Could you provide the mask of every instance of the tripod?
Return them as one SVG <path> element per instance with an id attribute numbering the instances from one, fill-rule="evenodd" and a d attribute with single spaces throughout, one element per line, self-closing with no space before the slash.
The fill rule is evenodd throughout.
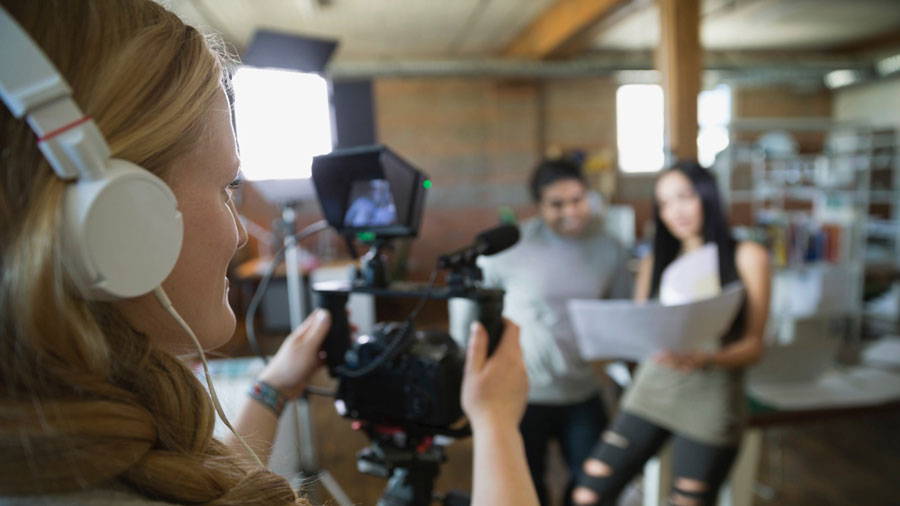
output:
<path id="1" fill-rule="evenodd" d="M 291 484 L 307 493 L 316 504 L 322 504 L 318 483 L 323 484 L 329 493 L 340 506 L 352 506 L 352 502 L 331 474 L 326 470 L 319 467 L 315 442 L 312 407 L 309 402 L 308 396 L 305 392 L 301 397 L 296 400 L 294 423 L 295 433 L 300 446 L 299 483 L 292 480 Z M 284 233 L 285 261 L 290 325 L 293 330 L 299 327 L 303 319 L 309 312 L 309 297 L 304 296 L 303 281 L 298 265 L 298 247 L 296 238 L 293 232 L 296 220 L 296 214 L 293 205 L 285 205 L 282 210 L 282 224 Z"/>

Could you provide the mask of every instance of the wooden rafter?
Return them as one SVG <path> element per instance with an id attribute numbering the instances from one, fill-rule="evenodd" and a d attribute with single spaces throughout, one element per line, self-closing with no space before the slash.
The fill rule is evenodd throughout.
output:
<path id="1" fill-rule="evenodd" d="M 519 33 L 505 49 L 502 54 L 508 57 L 534 59 L 543 59 L 547 58 L 588 31 L 612 10 L 628 2 L 630 0 L 558 0 L 536 18 L 526 29 Z"/>

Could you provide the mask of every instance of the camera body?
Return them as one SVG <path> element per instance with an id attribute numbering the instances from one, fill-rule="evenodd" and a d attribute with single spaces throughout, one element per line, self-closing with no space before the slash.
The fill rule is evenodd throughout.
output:
<path id="1" fill-rule="evenodd" d="M 337 406 L 342 415 L 374 423 L 438 434 L 451 433 L 450 428 L 462 415 L 460 393 L 465 355 L 448 333 L 434 330 L 415 331 L 413 323 L 399 322 L 378 325 L 371 336 L 363 336 L 351 343 L 349 324 L 345 308 L 350 293 L 363 293 L 385 298 L 422 298 L 444 300 L 459 297 L 472 299 L 478 304 L 478 319 L 486 328 L 489 338 L 489 353 L 496 347 L 503 329 L 502 314 L 504 292 L 500 290 L 446 286 L 428 292 L 423 284 L 396 283 L 385 288 L 367 286 L 361 283 L 317 283 L 314 288 L 318 306 L 328 309 L 332 316 L 332 325 L 323 347 L 330 373 L 340 379 L 337 394 Z M 391 352 L 391 345 L 396 342 L 403 342 Z M 367 369 L 372 371 L 361 375 L 356 374 Z"/>

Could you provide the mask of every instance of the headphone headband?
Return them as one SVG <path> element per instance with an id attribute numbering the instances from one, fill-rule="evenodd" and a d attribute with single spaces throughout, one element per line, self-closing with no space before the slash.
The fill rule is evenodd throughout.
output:
<path id="1" fill-rule="evenodd" d="M 39 147 L 55 171 L 61 178 L 70 179 L 80 177 L 93 178 L 100 177 L 95 171 L 110 155 L 108 146 L 93 121 L 88 120 L 56 136 L 48 135 L 84 119 L 85 115 L 71 97 L 71 88 L 43 52 L 6 10 L 0 7 L 0 47 L 14 57 L 6 58 L 0 69 L 0 97 L 14 116 L 21 119 L 25 115 L 30 126 L 41 141 Z"/>

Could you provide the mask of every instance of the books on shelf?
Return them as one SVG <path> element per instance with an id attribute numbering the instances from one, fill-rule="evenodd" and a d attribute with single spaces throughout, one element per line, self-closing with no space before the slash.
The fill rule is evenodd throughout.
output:
<path id="1" fill-rule="evenodd" d="M 767 245 L 772 253 L 774 266 L 780 268 L 814 262 L 840 263 L 848 259 L 851 235 L 847 225 L 836 223 L 821 223 L 804 214 L 784 215 L 774 216 L 770 213 L 760 213 L 757 219 L 757 231 L 754 235 L 754 239 Z"/>

